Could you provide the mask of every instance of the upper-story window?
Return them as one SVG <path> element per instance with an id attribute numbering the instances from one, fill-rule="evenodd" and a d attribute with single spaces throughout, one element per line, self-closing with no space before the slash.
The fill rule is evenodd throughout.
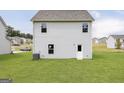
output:
<path id="1" fill-rule="evenodd" d="M 82 26 L 82 31 L 84 32 L 88 32 L 88 24 L 86 23 L 85 22 Z"/>
<path id="2" fill-rule="evenodd" d="M 48 32 L 47 31 L 47 27 L 46 24 L 42 24 L 41 28 L 41 32 L 44 33 Z"/>

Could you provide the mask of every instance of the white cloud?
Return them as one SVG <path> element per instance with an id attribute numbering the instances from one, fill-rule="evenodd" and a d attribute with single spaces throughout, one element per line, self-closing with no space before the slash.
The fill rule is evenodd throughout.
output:
<path id="1" fill-rule="evenodd" d="M 122 10 L 117 10 L 114 12 L 121 14 L 123 14 L 124 16 L 124 11 Z"/>
<path id="2" fill-rule="evenodd" d="M 117 19 L 113 18 L 104 18 L 102 19 L 96 20 L 93 24 L 93 30 L 92 34 L 93 32 L 93 37 L 98 37 L 98 38 L 110 35 L 111 34 L 124 34 L 124 20 Z"/>
<path id="3" fill-rule="evenodd" d="M 96 19 L 101 17 L 101 16 L 100 12 L 96 11 L 90 11 L 91 15 L 95 18 L 96 18 Z"/>

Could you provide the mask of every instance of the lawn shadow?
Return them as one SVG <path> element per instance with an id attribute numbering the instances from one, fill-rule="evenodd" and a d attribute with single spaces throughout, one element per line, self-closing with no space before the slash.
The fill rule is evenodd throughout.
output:
<path id="1" fill-rule="evenodd" d="M 23 58 L 25 54 L 25 56 L 28 54 L 24 53 L 26 54 L 22 53 L 17 53 L 15 54 L 6 54 L 0 55 L 0 62 L 11 60 L 16 59 L 16 60 L 20 58 Z"/>
<path id="2" fill-rule="evenodd" d="M 93 60 L 98 59 L 96 60 L 101 59 L 107 58 L 105 56 L 98 54 L 93 53 Z"/>

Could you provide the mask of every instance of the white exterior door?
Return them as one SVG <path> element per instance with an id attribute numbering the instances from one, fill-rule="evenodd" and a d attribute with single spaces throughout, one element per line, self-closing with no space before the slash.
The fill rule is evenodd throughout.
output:
<path id="1" fill-rule="evenodd" d="M 83 58 L 83 52 L 82 45 L 77 45 L 77 50 L 76 48 L 77 53 L 76 51 L 76 56 L 78 60 L 82 60 Z"/>

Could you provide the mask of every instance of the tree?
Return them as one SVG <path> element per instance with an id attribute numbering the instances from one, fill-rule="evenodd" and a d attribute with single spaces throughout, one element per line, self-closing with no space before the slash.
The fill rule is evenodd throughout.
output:
<path id="1" fill-rule="evenodd" d="M 20 31 L 18 30 L 14 30 L 14 34 L 15 32 L 14 36 L 16 36 L 20 37 Z"/>
<path id="2" fill-rule="evenodd" d="M 121 44 L 120 39 L 116 39 L 116 48 L 119 49 L 120 49 Z"/>
<path id="3" fill-rule="evenodd" d="M 26 38 L 24 37 L 26 37 L 26 34 L 24 33 L 20 33 L 20 37 Z"/>
<path id="4" fill-rule="evenodd" d="M 26 36 L 26 38 L 31 39 L 34 37 L 29 33 L 27 33 Z"/>
<path id="5" fill-rule="evenodd" d="M 13 35 L 14 28 L 10 26 L 8 26 L 7 29 L 6 33 L 7 31 L 7 36 L 8 36 L 12 37 Z"/>
<path id="6" fill-rule="evenodd" d="M 25 38 L 32 39 L 33 37 L 30 33 L 24 34 L 26 33 L 22 33 L 18 30 L 15 30 L 13 27 L 9 26 L 8 25 L 7 29 L 6 33 L 7 31 L 7 36 L 12 37 L 16 36 Z"/>

